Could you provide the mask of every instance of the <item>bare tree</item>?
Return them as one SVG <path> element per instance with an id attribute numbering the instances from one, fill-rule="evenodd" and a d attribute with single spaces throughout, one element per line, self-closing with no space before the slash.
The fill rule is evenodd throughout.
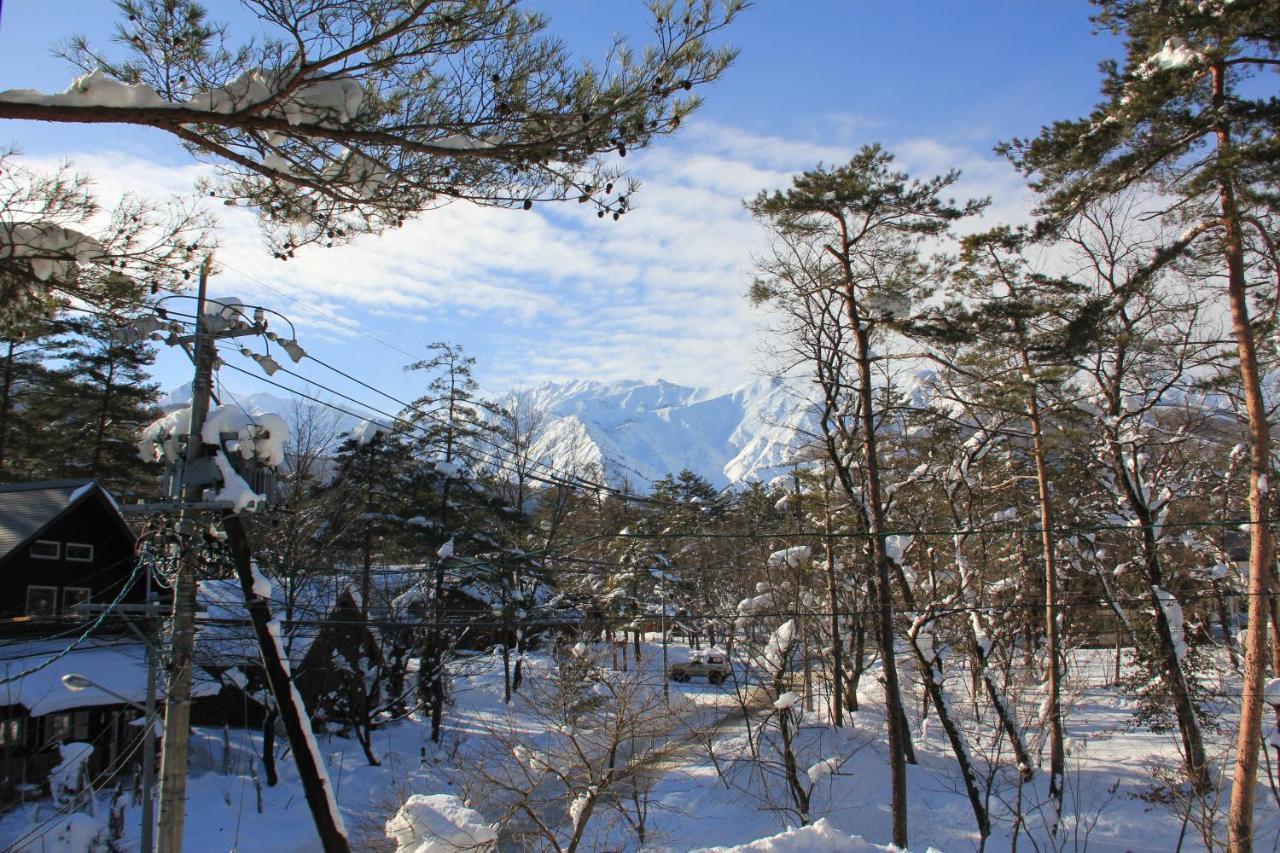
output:
<path id="1" fill-rule="evenodd" d="M 502 834 L 525 849 L 549 849 L 566 853 L 587 847 L 614 846 L 618 824 L 641 845 L 645 844 L 652 783 L 689 746 L 684 736 L 691 721 L 637 670 L 629 673 L 606 671 L 582 645 L 545 674 L 528 680 L 526 690 L 515 699 L 519 712 L 537 721 L 546 734 L 531 739 L 527 723 L 514 716 L 488 731 L 485 746 L 476 754 L 462 758 L 467 798 L 498 819 Z"/>

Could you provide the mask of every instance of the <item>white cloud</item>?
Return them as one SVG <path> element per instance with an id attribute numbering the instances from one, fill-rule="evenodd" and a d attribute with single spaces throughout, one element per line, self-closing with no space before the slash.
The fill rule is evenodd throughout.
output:
<path id="1" fill-rule="evenodd" d="M 398 230 L 334 249 L 306 248 L 286 264 L 267 256 L 249 211 L 218 207 L 223 230 L 218 258 L 225 266 L 215 290 L 261 301 L 289 314 L 323 359 L 351 363 L 356 348 L 375 351 L 364 363 L 377 363 L 384 382 L 395 383 L 401 358 L 352 332 L 343 322 L 355 323 L 403 350 L 419 353 L 425 340 L 457 340 L 479 359 L 480 376 L 491 388 L 547 379 L 664 378 L 684 384 L 730 386 L 750 379 L 757 367 L 758 328 L 764 323 L 744 299 L 753 252 L 764 248 L 763 235 L 741 204 L 760 189 L 784 188 L 794 174 L 822 162 L 834 165 L 849 159 L 855 148 L 751 133 L 731 127 L 694 123 L 681 135 L 627 161 L 644 183 L 636 210 L 616 222 L 596 218 L 587 206 L 569 205 L 523 212 L 454 205 L 430 213 Z M 1024 218 L 1027 199 L 1013 170 L 989 154 L 928 139 L 912 139 L 893 146 L 902 167 L 922 177 L 956 166 L 966 171 L 956 195 L 995 195 L 1000 202 L 986 218 Z M 97 178 L 105 197 L 128 188 L 152 194 L 187 191 L 204 167 L 155 165 L 122 153 L 68 155 Z M 303 299 L 342 321 L 337 323 L 282 299 L 275 290 Z"/>

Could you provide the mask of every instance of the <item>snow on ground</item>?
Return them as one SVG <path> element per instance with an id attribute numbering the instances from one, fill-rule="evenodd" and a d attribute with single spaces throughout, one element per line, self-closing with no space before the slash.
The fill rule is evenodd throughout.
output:
<path id="1" fill-rule="evenodd" d="M 812 825 L 802 829 L 780 781 L 747 762 L 746 721 L 759 725 L 777 697 L 746 681 L 742 666 L 736 668 L 740 684 L 717 689 L 701 681 L 670 685 L 670 701 L 704 735 L 673 731 L 679 746 L 663 759 L 649 785 L 645 851 L 732 850 L 882 850 L 890 841 L 889 785 L 879 691 L 873 671 L 861 681 L 862 708 L 842 730 L 823 722 L 823 696 L 808 711 L 800 700 L 786 710 L 802 720 L 796 741 L 801 781 L 810 785 Z M 459 661 L 443 745 L 434 748 L 424 740 L 428 728 L 417 716 L 386 724 L 374 734 L 374 749 L 382 766 L 369 767 L 355 741 L 330 734 L 317 738 L 356 850 L 397 850 L 386 827 L 412 795 L 422 795 L 473 830 L 503 817 L 466 798 L 477 787 L 465 764 L 494 746 L 498 732 L 515 733 L 527 759 L 563 736 L 525 697 L 504 706 L 501 659 L 486 655 Z M 1109 685 L 1113 654 L 1105 649 L 1076 652 L 1068 669 L 1072 683 L 1089 686 L 1067 693 L 1068 797 L 1062 842 L 1071 848 L 1098 851 L 1164 851 L 1176 848 L 1182 826 L 1177 807 L 1145 800 L 1160 772 L 1177 766 L 1176 734 L 1152 732 L 1135 724 L 1130 701 Z M 319 851 L 292 763 L 286 754 L 280 761 L 281 784 L 262 790 L 263 808 L 259 813 L 254 775 L 261 739 L 256 731 L 199 729 L 193 747 L 187 851 Z M 921 719 L 918 688 L 903 657 L 904 687 L 919 763 L 908 770 L 911 850 L 976 850 L 974 820 L 940 726 Z M 1005 771 L 992 785 L 993 830 L 986 850 L 1008 851 L 1013 843 L 1011 810 L 1019 795 L 1015 775 Z M 1045 848 L 1044 773 L 1021 790 L 1025 821 L 1018 840 L 1022 849 Z M 599 807 L 590 818 L 581 850 L 638 849 L 628 828 Z M 54 814 L 54 806 L 47 800 L 0 815 L 0 847 L 8 849 Z M 661 647 L 647 642 L 638 681 L 661 697 Z M 556 667 L 549 655 L 536 654 L 526 659 L 526 697 L 551 679 Z M 1278 839 L 1276 808 L 1264 786 L 1259 793 L 1259 827 L 1267 845 Z M 1222 705 L 1227 724 L 1213 739 L 1214 756 L 1225 778 L 1234 709 Z M 948 681 L 957 708 L 968 706 L 964 722 L 972 723 L 964 677 Z M 1033 688 L 1017 699 L 1024 720 L 1033 717 L 1039 694 Z M 136 849 L 138 809 L 128 809 L 126 849 Z M 973 739 L 972 749 L 981 767 L 993 744 L 990 735 Z M 1187 825 L 1182 850 L 1205 849 L 1198 828 Z M 667 650 L 670 663 L 688 659 L 689 648 L 674 644 Z M 555 813 L 569 826 L 570 799 L 564 798 Z M 1034 755 L 1040 747 L 1038 732 L 1028 724 L 1027 737 Z M 607 646 L 588 646 L 598 661 L 610 662 Z M 1226 678 L 1210 691 L 1229 698 L 1232 683 Z M 103 821 L 109 794 L 102 793 L 95 814 Z M 713 742 L 717 761 L 713 763 L 702 743 Z M 530 759 L 539 774 L 555 772 Z M 508 842 L 497 849 L 521 849 Z"/>

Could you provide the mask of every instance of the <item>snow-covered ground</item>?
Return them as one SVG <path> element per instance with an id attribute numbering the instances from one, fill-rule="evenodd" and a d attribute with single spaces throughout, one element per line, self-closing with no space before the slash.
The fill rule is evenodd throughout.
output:
<path id="1" fill-rule="evenodd" d="M 671 703 L 683 722 L 668 733 L 676 747 L 664 753 L 647 787 L 646 851 L 679 851 L 747 845 L 750 850 L 880 850 L 890 839 L 889 780 L 875 672 L 862 678 L 864 706 L 842 730 L 826 724 L 820 711 L 803 711 L 795 749 L 805 781 L 812 786 L 810 814 L 815 826 L 788 832 L 798 821 L 769 751 L 777 740 L 764 740 L 763 762 L 751 762 L 745 725 L 773 707 L 758 685 L 718 688 L 703 683 L 671 684 Z M 544 701 L 556 664 L 549 656 L 530 657 L 524 690 L 510 706 L 504 706 L 500 658 L 471 659 L 456 678 L 444 745 L 434 749 L 424 739 L 428 729 L 417 716 L 387 724 L 376 732 L 373 746 L 382 766 L 370 767 L 356 742 L 333 735 L 318 741 L 356 850 L 396 850 L 384 827 L 410 795 L 457 795 L 490 821 L 498 818 L 477 801 L 476 761 L 502 753 L 503 737 L 515 736 L 533 754 L 565 735 L 548 722 Z M 1110 686 L 1111 651 L 1079 651 L 1070 662 L 1071 682 L 1085 686 L 1068 692 L 1068 800 L 1058 849 L 1109 851 L 1168 851 L 1205 849 L 1195 816 L 1183 827 L 1184 808 L 1177 802 L 1158 803 L 1152 795 L 1160 772 L 1178 767 L 1174 735 L 1135 726 L 1130 702 Z M 304 797 L 287 754 L 280 762 L 281 784 L 263 790 L 260 811 L 254 774 L 261 736 L 254 731 L 201 729 L 194 743 L 186 833 L 188 851 L 318 851 Z M 909 768 L 911 849 L 972 850 L 979 844 L 973 816 L 940 726 L 920 721 L 918 701 L 910 710 L 919 764 Z M 0 846 L 47 853 L 84 849 L 53 843 L 61 824 L 50 801 L 13 809 L 0 818 Z M 991 783 L 988 796 L 994 824 L 987 850 L 1011 850 L 1020 788 L 1007 770 Z M 1018 848 L 1050 850 L 1043 773 L 1022 789 Z M 589 820 L 580 850 L 638 849 L 632 830 L 600 807 Z M 649 642 L 639 673 L 614 676 L 661 696 L 661 648 Z M 1279 825 L 1275 800 L 1264 787 L 1259 792 L 1259 825 L 1263 846 L 1276 844 Z M 1225 726 L 1215 736 L 1217 766 L 1223 775 L 1233 713 L 1223 704 Z M 567 827 L 582 805 L 565 801 L 547 813 Z M 128 809 L 126 849 L 136 849 L 138 810 Z M 990 735 L 971 740 L 980 767 L 994 743 Z M 964 678 L 949 682 L 958 709 L 964 705 Z M 688 648 L 671 646 L 670 661 L 688 659 Z M 1034 715 L 1035 695 L 1019 698 L 1026 714 Z M 1233 684 L 1226 678 L 1213 690 L 1229 698 Z M 95 814 L 107 815 L 108 792 L 102 792 Z M 1028 726 L 1029 745 L 1037 747 L 1036 727 Z M 523 849 L 508 839 L 499 849 Z M 608 661 L 607 653 L 596 648 L 597 660 Z"/>

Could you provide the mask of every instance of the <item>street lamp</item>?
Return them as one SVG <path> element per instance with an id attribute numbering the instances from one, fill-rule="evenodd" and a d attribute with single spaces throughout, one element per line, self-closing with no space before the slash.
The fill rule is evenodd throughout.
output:
<path id="1" fill-rule="evenodd" d="M 143 792 L 140 849 L 143 853 L 150 853 L 154 850 L 153 839 L 153 787 L 155 744 L 155 680 L 152 666 L 148 666 L 148 679 L 145 706 L 80 674 L 68 673 L 60 677 L 64 687 L 73 692 L 80 692 L 89 688 L 94 688 L 118 699 L 144 714 Z"/>

